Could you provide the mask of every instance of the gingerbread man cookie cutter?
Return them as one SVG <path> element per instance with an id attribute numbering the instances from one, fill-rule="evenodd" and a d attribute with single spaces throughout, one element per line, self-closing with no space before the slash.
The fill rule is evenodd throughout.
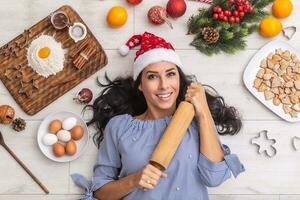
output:
<path id="1" fill-rule="evenodd" d="M 251 140 L 251 144 L 253 144 L 257 146 L 258 148 L 258 153 L 260 154 L 264 154 L 269 157 L 274 157 L 277 153 L 277 151 L 275 147 L 274 146 L 276 142 L 276 139 L 272 138 L 272 139 L 268 137 L 268 132 L 267 130 L 263 130 L 258 133 L 258 136 L 252 138 Z"/>

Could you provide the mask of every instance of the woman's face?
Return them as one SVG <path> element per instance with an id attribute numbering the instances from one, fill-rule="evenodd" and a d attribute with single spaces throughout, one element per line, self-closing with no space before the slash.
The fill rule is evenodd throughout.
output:
<path id="1" fill-rule="evenodd" d="M 176 65 L 170 62 L 164 62 L 159 62 L 148 65 L 142 72 L 141 82 L 139 88 L 143 93 L 147 102 L 148 107 L 152 107 L 152 108 L 161 110 L 176 109 L 176 100 L 179 93 L 180 81 L 179 73 L 177 69 Z"/>

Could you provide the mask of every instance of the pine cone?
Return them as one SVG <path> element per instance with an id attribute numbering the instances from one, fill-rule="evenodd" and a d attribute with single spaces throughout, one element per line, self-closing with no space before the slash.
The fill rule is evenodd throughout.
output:
<path id="1" fill-rule="evenodd" d="M 12 123 L 12 127 L 15 131 L 19 132 L 25 129 L 26 125 L 26 123 L 24 119 L 20 118 L 15 118 L 17 119 L 14 119 Z"/>
<path id="2" fill-rule="evenodd" d="M 204 27 L 201 32 L 203 39 L 209 44 L 213 44 L 217 42 L 219 38 L 219 33 L 218 29 L 211 27 Z"/>

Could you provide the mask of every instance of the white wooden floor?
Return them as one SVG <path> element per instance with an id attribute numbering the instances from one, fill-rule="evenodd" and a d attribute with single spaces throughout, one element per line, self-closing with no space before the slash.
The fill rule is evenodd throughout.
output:
<path id="1" fill-rule="evenodd" d="M 149 31 L 164 37 L 173 44 L 182 58 L 185 68 L 197 76 L 199 81 L 212 85 L 224 96 L 228 104 L 238 107 L 243 117 L 244 126 L 239 135 L 232 137 L 222 137 L 222 141 L 230 146 L 233 152 L 237 153 L 244 164 L 247 171 L 235 179 L 231 179 L 219 187 L 209 189 L 211 200 L 300 200 L 300 151 L 293 151 L 291 144 L 291 138 L 296 135 L 300 136 L 300 124 L 291 124 L 281 120 L 267 109 L 248 92 L 242 81 L 242 73 L 249 60 L 268 40 L 254 34 L 248 37 L 248 46 L 246 50 L 230 56 L 224 54 L 208 57 L 198 52 L 189 44 L 192 40 L 192 36 L 186 36 L 186 22 L 190 15 L 197 12 L 198 8 L 204 4 L 188 1 L 188 9 L 184 16 L 176 20 L 172 20 L 174 27 L 173 31 L 165 25 L 155 27 L 148 23 L 146 13 L 150 7 L 157 4 L 165 5 L 168 0 L 145 0 L 137 7 L 128 6 L 125 0 L 12 0 L 0 0 L 0 45 L 3 45 L 62 5 L 69 4 L 79 13 L 105 49 L 109 61 L 107 66 L 34 116 L 28 116 L 23 112 L 10 95 L 6 88 L 0 82 L 0 105 L 9 104 L 15 107 L 17 115 L 25 119 L 28 125 L 24 133 L 16 133 L 8 126 L 0 125 L 0 128 L 4 135 L 6 142 L 20 158 L 32 171 L 50 190 L 50 194 L 46 195 L 16 163 L 3 148 L 0 148 L 0 199 L 10 200 L 21 199 L 53 199 L 57 200 L 76 199 L 84 191 L 74 185 L 69 175 L 76 172 L 91 178 L 92 168 L 96 159 L 97 150 L 91 140 L 87 151 L 78 159 L 69 163 L 57 163 L 49 160 L 41 153 L 37 145 L 36 134 L 39 125 L 42 119 L 52 112 L 64 111 L 81 112 L 82 107 L 72 101 L 72 97 L 80 88 L 87 87 L 91 88 L 97 96 L 101 90 L 95 84 L 96 76 L 103 78 L 105 70 L 112 79 L 120 74 L 130 73 L 134 52 L 125 58 L 120 57 L 116 49 L 135 33 L 141 33 Z M 268 158 L 257 154 L 256 147 L 250 144 L 250 139 L 263 129 L 267 129 L 272 137 L 277 139 L 276 145 L 278 152 L 274 158 Z M 107 27 L 105 20 L 108 9 L 117 4 L 123 5 L 127 8 L 129 15 L 127 24 L 119 29 L 112 29 Z M 291 17 L 282 21 L 285 26 L 294 25 L 300 29 L 300 1 L 292 0 L 294 4 L 294 11 Z M 298 31 L 289 43 L 300 49 L 300 35 Z"/>

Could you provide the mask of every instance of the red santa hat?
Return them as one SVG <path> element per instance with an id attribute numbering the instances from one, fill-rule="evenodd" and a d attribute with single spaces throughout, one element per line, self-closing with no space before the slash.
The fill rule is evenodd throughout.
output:
<path id="1" fill-rule="evenodd" d="M 128 54 L 129 50 L 141 44 L 141 49 L 136 52 L 136 56 L 134 60 L 133 73 L 133 77 L 135 81 L 141 71 L 150 64 L 162 61 L 166 61 L 171 62 L 175 64 L 179 67 L 183 67 L 179 57 L 176 53 L 172 45 L 164 40 L 164 39 L 157 36 L 148 32 L 143 33 L 145 34 L 139 35 L 135 35 L 130 38 L 124 45 L 119 48 L 119 52 L 122 56 L 126 56 Z"/>

